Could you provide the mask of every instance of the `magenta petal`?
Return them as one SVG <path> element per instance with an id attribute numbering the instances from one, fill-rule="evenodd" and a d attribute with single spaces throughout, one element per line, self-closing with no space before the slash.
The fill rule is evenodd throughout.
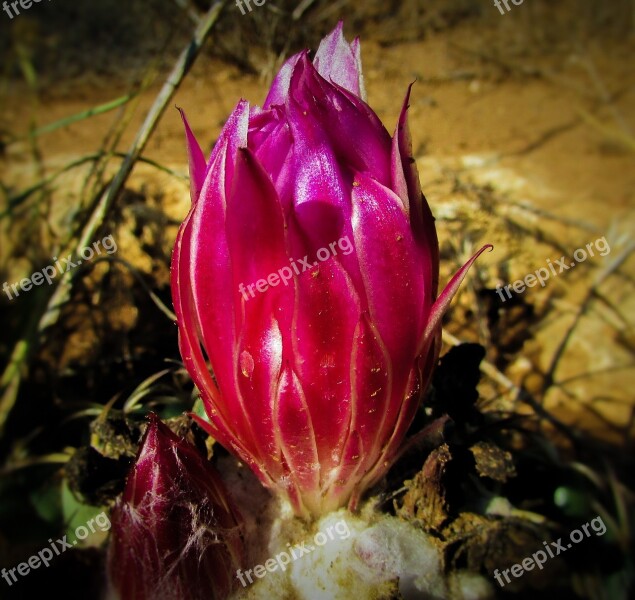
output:
<path id="1" fill-rule="evenodd" d="M 361 64 L 359 43 L 357 41 L 352 46 L 345 40 L 343 32 L 343 22 L 340 21 L 334 31 L 325 37 L 320 44 L 314 59 L 315 66 L 322 77 L 341 86 L 359 98 L 364 98 L 365 94 Z"/>
<path id="2" fill-rule="evenodd" d="M 369 177 L 359 174 L 353 190 L 353 216 L 355 245 L 368 300 L 371 319 L 385 344 L 397 369 L 396 377 L 405 377 L 423 329 L 420 312 L 427 286 L 421 268 L 421 252 L 413 239 L 408 218 L 398 197 Z"/>
<path id="3" fill-rule="evenodd" d="M 324 485 L 325 489 L 325 500 L 322 506 L 322 513 L 327 513 L 332 511 L 345 504 L 353 492 L 359 481 L 357 474 L 362 463 L 363 456 L 360 436 L 357 431 L 351 431 L 348 437 L 338 465 L 331 470 L 330 477 L 326 478 Z"/>
<path id="4" fill-rule="evenodd" d="M 467 263 L 461 267 L 444 289 L 434 304 L 429 317 L 424 334 L 421 339 L 419 347 L 424 348 L 431 338 L 437 331 L 441 324 L 441 320 L 448 308 L 451 301 L 471 266 L 476 260 L 486 249 L 493 250 L 493 246 L 490 244 L 485 245 L 467 261 Z"/>
<path id="5" fill-rule="evenodd" d="M 302 382 L 315 434 L 320 462 L 325 472 L 335 467 L 341 453 L 350 422 L 351 406 L 350 402 L 351 386 L 350 358 L 356 325 L 360 317 L 360 305 L 350 279 L 336 260 L 331 259 L 299 276 L 292 335 L 296 373 Z"/>
<path id="6" fill-rule="evenodd" d="M 190 178 L 190 187 L 192 203 L 196 203 L 203 185 L 207 165 L 205 159 L 204 155 L 190 127 L 183 110 L 178 108 L 184 125 L 186 134 L 186 141 L 188 153 Z"/>
<path id="7" fill-rule="evenodd" d="M 307 492 L 303 500 L 311 512 L 319 511 L 321 501 L 319 492 L 320 472 L 320 465 L 310 411 L 298 376 L 288 366 L 283 369 L 275 399 L 273 411 L 276 435 L 284 460 L 290 471 L 290 480 L 294 482 L 299 489 Z"/>
<path id="8" fill-rule="evenodd" d="M 267 112 L 267 121 L 262 125 L 250 124 L 249 147 L 253 152 L 274 185 L 283 209 L 288 213 L 293 203 L 294 185 L 293 156 L 292 158 L 293 142 L 291 131 L 285 115 L 280 111 L 275 109 Z"/>
<path id="9" fill-rule="evenodd" d="M 422 251 L 421 258 L 421 264 L 424 280 L 430 283 L 430 293 L 426 295 L 426 300 L 424 304 L 424 315 L 427 315 L 436 297 L 439 284 L 439 244 L 433 216 L 427 201 L 421 190 L 417 168 L 417 164 L 412 153 L 412 144 L 408 122 L 408 106 L 412 84 L 408 88 L 393 140 L 392 157 L 393 188 L 402 200 L 410 217 L 410 222 L 413 234 Z"/>
<path id="10" fill-rule="evenodd" d="M 233 289 L 230 255 L 224 223 L 226 218 L 225 175 L 227 163 L 231 162 L 231 157 L 226 156 L 227 141 L 221 144 L 222 151 L 217 154 L 216 159 L 211 165 L 206 182 L 201 194 L 201 200 L 194 208 L 188 220 L 184 234 L 182 251 L 185 255 L 182 260 L 187 270 L 181 273 L 183 284 L 191 287 L 193 319 L 207 353 L 214 367 L 222 393 L 223 383 L 227 384 L 225 373 L 233 371 L 231 352 L 221 351 L 219 347 L 233 348 L 235 339 L 235 307 L 232 295 L 225 291 Z M 209 298 L 217 298 L 216 310 L 212 311 L 206 310 Z M 210 268 L 214 270 L 215 278 L 207 277 L 203 274 Z"/>
<path id="11" fill-rule="evenodd" d="M 226 226 L 228 244 L 231 249 L 231 263 L 236 284 L 235 291 L 227 290 L 227 295 L 238 294 L 238 286 L 240 282 L 250 283 L 267 277 L 289 263 L 286 249 L 284 217 L 277 193 L 267 174 L 250 150 L 240 150 L 236 166 L 236 179 L 227 208 Z M 256 299 L 271 297 L 260 293 Z"/>
<path id="12" fill-rule="evenodd" d="M 275 105 L 282 105 L 286 102 L 289 90 L 292 73 L 302 53 L 298 53 L 287 60 L 283 65 L 274 80 L 263 106 L 264 109 L 269 109 Z"/>
<path id="13" fill-rule="evenodd" d="M 226 227 L 234 280 L 233 289 L 225 291 L 227 296 L 235 295 L 234 304 L 237 309 L 236 363 L 232 374 L 217 372 L 221 387 L 225 379 L 231 376 L 237 378 L 237 392 L 241 398 L 249 398 L 248 413 L 242 416 L 251 423 L 254 440 L 260 446 L 260 457 L 268 464 L 270 475 L 277 478 L 281 476 L 280 450 L 275 440 L 272 408 L 280 374 L 283 356 L 283 336 L 288 346 L 287 353 L 291 353 L 290 331 L 293 302 L 293 287 L 282 285 L 277 271 L 289 263 L 286 251 L 284 221 L 281 207 L 275 189 L 257 160 L 249 150 L 240 150 L 236 166 L 236 183 L 228 203 Z M 267 282 L 267 278 L 276 284 L 263 292 L 254 289 L 254 284 L 260 281 Z M 278 307 L 282 308 L 279 322 L 275 317 Z"/>
<path id="14" fill-rule="evenodd" d="M 304 54 L 293 73 L 287 108 L 288 119 L 293 139 L 294 202 L 296 206 L 313 201 L 317 201 L 331 204 L 343 210 L 349 208 L 350 202 L 349 187 L 346 181 L 346 174 L 331 145 L 323 123 L 315 117 L 311 109 L 314 102 L 313 97 L 309 95 L 307 79 L 312 76 L 313 67 Z"/>
<path id="15" fill-rule="evenodd" d="M 405 211 L 410 215 L 410 195 L 409 186 L 406 177 L 406 171 L 404 171 L 404 166 L 400 144 L 400 133 L 406 122 L 406 117 L 404 109 L 407 105 L 405 103 L 398 123 L 397 129 L 392 139 L 391 156 L 391 164 L 392 188 L 402 201 Z M 409 169 L 409 166 L 405 168 Z"/>
<path id="16" fill-rule="evenodd" d="M 392 429 L 395 412 L 392 399 L 399 395 L 399 391 L 393 389 L 393 384 L 391 359 L 378 333 L 364 314 L 358 325 L 353 345 L 353 352 L 351 361 L 352 379 L 352 416 L 350 430 L 357 435 L 353 442 L 358 449 L 358 457 L 355 462 L 357 469 L 353 472 L 344 472 L 344 479 L 358 482 L 377 461 L 383 448 L 382 431 L 386 428 Z M 398 398 L 398 406 L 402 398 Z M 348 439 L 347 446 L 352 442 Z"/>
<path id="17" fill-rule="evenodd" d="M 208 164 L 206 174 L 207 179 L 210 175 L 211 165 L 216 161 L 219 152 L 225 152 L 229 158 L 225 163 L 224 169 L 225 193 L 227 195 L 231 189 L 233 183 L 234 163 L 239 148 L 246 148 L 248 141 L 248 134 L 250 107 L 248 102 L 240 100 L 234 110 L 226 122 L 212 151 Z"/>
<path id="18" fill-rule="evenodd" d="M 406 208 L 410 213 L 409 203 L 409 199 L 418 199 L 421 195 L 421 189 L 416 164 L 412 151 L 412 144 L 408 125 L 407 114 L 410 96 L 413 84 L 409 85 L 402 107 L 396 130 L 393 138 L 392 161 L 392 166 L 395 185 L 398 187 L 397 192 L 404 202 Z M 405 184 L 406 188 L 401 187 Z"/>
<path id="19" fill-rule="evenodd" d="M 278 380 L 280 376 L 282 357 L 282 337 L 278 324 L 270 314 L 263 313 L 262 321 L 248 319 L 239 342 L 237 351 L 238 361 L 236 368 L 237 388 L 241 398 L 248 399 L 245 403 L 246 411 L 242 418 L 249 423 L 253 443 L 258 449 L 258 456 L 272 479 L 278 480 L 282 477 L 281 452 L 275 437 L 275 423 L 273 419 L 273 409 Z"/>
<path id="20" fill-rule="evenodd" d="M 372 109 L 360 99 L 343 88 L 324 79 L 306 59 L 298 68 L 303 70 L 303 77 L 298 78 L 299 88 L 298 95 L 311 99 L 310 107 L 312 113 L 322 126 L 338 159 L 355 171 L 367 172 L 384 185 L 389 186 L 391 181 L 390 147 L 391 143 L 390 135 Z M 355 144 L 350 144 L 354 138 Z"/>
<path id="21" fill-rule="evenodd" d="M 358 490 L 362 491 L 375 484 L 388 470 L 391 466 L 403 441 L 405 434 L 413 419 L 420 402 L 421 392 L 429 383 L 438 355 L 439 345 L 429 350 L 425 360 L 417 361 L 419 363 L 411 370 L 408 381 L 402 394 L 402 400 L 397 406 L 393 418 L 384 421 L 384 426 L 378 435 L 378 440 L 382 441 L 383 445 L 377 461 L 372 467 L 366 470 L 364 475 L 358 485 Z M 421 375 L 426 379 L 422 384 Z M 355 495 L 351 501 L 355 502 Z M 386 424 L 391 424 L 387 429 Z"/>
<path id="22" fill-rule="evenodd" d="M 212 153 L 199 201 L 192 209 L 180 230 L 173 259 L 172 283 L 180 332 L 180 345 L 185 364 L 201 392 L 214 436 L 222 443 L 236 451 L 239 456 L 258 471 L 266 474 L 262 449 L 258 447 L 250 422 L 242 417 L 247 410 L 239 391 L 236 372 L 238 361 L 235 305 L 233 295 L 240 295 L 234 280 L 225 224 L 227 217 L 227 193 L 231 190 L 239 148 L 246 147 L 249 106 L 242 100 L 226 124 Z M 212 380 L 200 344 L 201 340 L 214 368 L 220 390 Z M 208 311 L 208 301 L 216 296 L 215 311 Z M 210 268 L 214 269 L 214 278 L 203 274 Z M 232 295 L 226 290 L 236 290 Z"/>
<path id="23" fill-rule="evenodd" d="M 361 53 L 361 45 L 360 40 L 357 36 L 351 43 L 351 48 L 357 65 L 357 69 L 359 74 L 359 84 L 360 92 L 358 95 L 365 103 L 367 100 L 367 95 L 365 87 L 362 68 Z"/>
<path id="24" fill-rule="evenodd" d="M 186 222 L 181 251 L 181 260 L 184 268 L 180 269 L 181 293 L 186 303 L 190 299 L 182 315 L 192 321 L 182 323 L 182 328 L 201 336 L 204 348 L 214 369 L 222 399 L 232 398 L 231 402 L 210 399 L 215 408 L 210 419 L 220 431 L 231 430 L 246 447 L 256 454 L 256 460 L 262 462 L 262 457 L 256 449 L 253 432 L 243 416 L 247 409 L 242 397 L 238 392 L 236 377 L 237 351 L 236 317 L 238 308 L 234 300 L 239 293 L 234 282 L 225 224 L 226 216 L 225 178 L 229 162 L 234 162 L 227 151 L 230 140 L 225 138 L 219 146 L 221 150 L 215 153 L 216 158 L 211 164 L 199 201 Z M 215 298 L 214 310 L 209 310 L 209 298 Z M 208 268 L 214 270 L 214 278 L 206 275 Z"/>
<path id="25" fill-rule="evenodd" d="M 221 401 L 220 394 L 206 363 L 198 333 L 200 329 L 194 309 L 194 301 L 188 272 L 190 258 L 191 214 L 183 224 L 178 234 L 172 258 L 171 274 L 174 305 L 179 327 L 179 348 L 186 368 L 200 392 L 207 413 L 213 424 L 205 427 L 223 445 L 236 451 L 239 456 L 253 467 L 254 459 L 250 458 L 256 451 L 250 438 L 241 433 L 241 423 L 236 424 L 231 416 L 231 406 Z"/>
<path id="26" fill-rule="evenodd" d="M 220 406 L 220 397 L 218 389 L 207 367 L 203 354 L 199 337 L 199 327 L 193 309 L 192 287 L 189 281 L 190 242 L 191 236 L 191 212 L 181 226 L 177 235 L 173 252 L 171 266 L 171 284 L 173 295 L 173 301 L 179 327 L 179 347 L 184 364 L 201 393 L 208 413 L 212 411 L 216 412 L 215 406 Z"/>
<path id="27" fill-rule="evenodd" d="M 421 264 L 425 280 L 431 282 L 426 291 L 425 301 L 423 305 L 423 317 L 426 318 L 432 304 L 435 300 L 438 289 L 439 265 L 439 250 L 436 230 L 432 213 L 425 197 L 422 193 L 415 159 L 412 152 L 412 144 L 408 124 L 407 113 L 412 85 L 411 83 L 406 94 L 393 140 L 392 157 L 393 188 L 401 198 L 410 216 L 411 227 L 414 236 L 422 250 L 422 257 Z"/>

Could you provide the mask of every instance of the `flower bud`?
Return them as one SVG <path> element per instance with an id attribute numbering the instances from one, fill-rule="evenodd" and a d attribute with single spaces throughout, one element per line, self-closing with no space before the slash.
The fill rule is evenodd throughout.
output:
<path id="1" fill-rule="evenodd" d="M 392 138 L 366 101 L 358 40 L 347 44 L 340 25 L 322 41 L 313 61 L 305 51 L 289 59 L 280 70 L 262 108 L 241 100 L 225 125 L 207 162 L 184 118 L 190 161 L 192 207 L 178 234 L 172 261 L 172 292 L 178 321 L 181 356 L 204 401 L 209 423 L 201 423 L 213 437 L 248 464 L 266 486 L 288 498 L 298 515 L 322 514 L 349 503 L 353 509 L 362 493 L 381 478 L 395 458 L 437 361 L 442 317 L 473 259 L 461 269 L 438 298 L 439 252 L 433 216 L 421 191 L 407 127 L 408 91 Z"/>
<path id="2" fill-rule="evenodd" d="M 122 600 L 214 600 L 226 598 L 235 583 L 234 572 L 242 565 L 243 547 L 240 529 L 240 516 L 233 507 L 218 474 L 194 447 L 179 438 L 156 417 L 152 416 L 135 464 L 128 478 L 124 492 L 111 514 L 112 537 L 109 553 L 109 568 L 111 583 Z"/>

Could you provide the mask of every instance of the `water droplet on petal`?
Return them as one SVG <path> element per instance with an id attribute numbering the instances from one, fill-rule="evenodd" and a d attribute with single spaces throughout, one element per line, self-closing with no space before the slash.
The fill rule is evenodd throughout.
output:
<path id="1" fill-rule="evenodd" d="M 255 364 L 252 355 L 247 351 L 242 351 L 240 355 L 240 368 L 243 375 L 248 378 L 252 376 Z"/>

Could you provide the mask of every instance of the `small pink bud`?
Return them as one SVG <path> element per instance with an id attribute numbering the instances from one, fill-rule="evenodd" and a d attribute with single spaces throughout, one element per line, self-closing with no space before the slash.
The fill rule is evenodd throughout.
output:
<path id="1" fill-rule="evenodd" d="M 111 514 L 112 537 L 109 553 L 110 579 L 121 600 L 214 600 L 226 598 L 236 581 L 234 574 L 243 561 L 243 547 L 240 529 L 240 516 L 233 507 L 218 474 L 194 447 L 179 438 L 153 414 L 135 464 L 128 478 L 124 493 Z"/>

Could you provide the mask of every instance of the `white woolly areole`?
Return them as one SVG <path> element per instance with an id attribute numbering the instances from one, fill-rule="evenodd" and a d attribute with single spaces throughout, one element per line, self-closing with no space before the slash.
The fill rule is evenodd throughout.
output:
<path id="1" fill-rule="evenodd" d="M 252 572 L 252 583 L 238 590 L 233 599 L 248 600 L 378 600 L 391 597 L 397 590 L 405 600 L 433 599 L 482 600 L 493 597 L 493 589 L 490 583 L 479 575 L 468 573 L 454 573 L 447 581 L 442 571 L 440 551 L 430 537 L 410 524 L 394 517 L 369 513 L 363 517 L 354 515 L 343 509 L 324 517 L 309 527 L 297 519 L 278 518 L 272 527 L 269 545 L 269 570 L 262 564 L 258 577 Z M 280 568 L 280 552 L 289 555 L 289 563 Z"/>

